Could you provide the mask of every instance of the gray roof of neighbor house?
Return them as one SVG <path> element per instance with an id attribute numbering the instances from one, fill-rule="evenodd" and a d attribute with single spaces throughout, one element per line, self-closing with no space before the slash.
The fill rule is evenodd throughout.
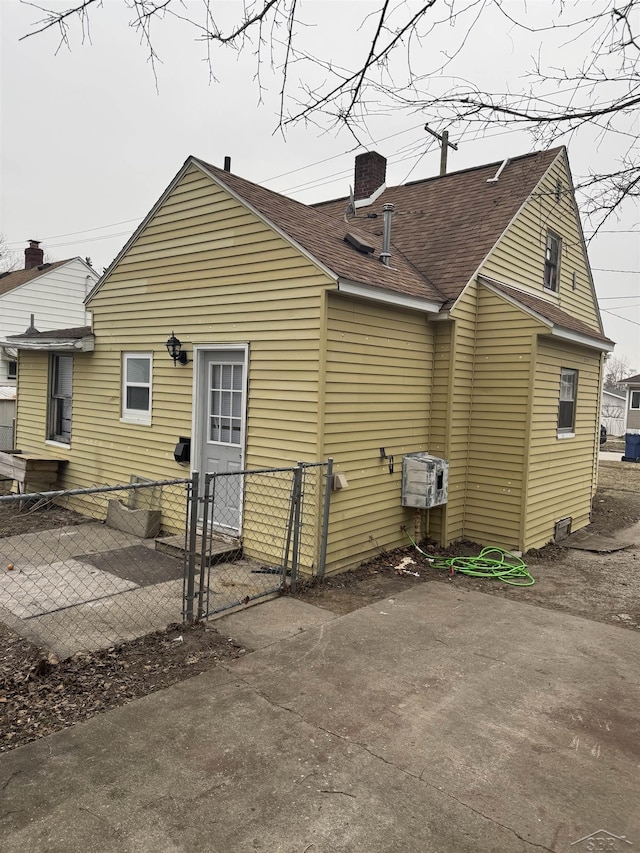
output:
<path id="1" fill-rule="evenodd" d="M 247 203 L 272 224 L 291 238 L 324 266 L 341 278 L 362 284 L 382 287 L 404 295 L 428 299 L 441 304 L 446 298 L 413 265 L 402 253 L 396 251 L 389 268 L 380 262 L 379 256 L 382 246 L 382 238 L 376 235 L 373 241 L 375 248 L 375 254 L 363 254 L 345 242 L 345 234 L 349 231 L 358 235 L 358 227 L 353 223 L 348 224 L 325 213 L 289 198 L 193 157 L 193 161 Z M 371 234 L 360 234 L 361 240 L 371 242 Z"/>
<path id="2" fill-rule="evenodd" d="M 6 337 L 9 342 L 18 339 L 50 339 L 54 340 L 59 339 L 69 339 L 74 338 L 79 339 L 92 334 L 91 326 L 84 326 L 82 327 L 75 327 L 45 331 L 41 331 L 34 329 L 30 329 L 21 334 Z"/>
<path id="3" fill-rule="evenodd" d="M 498 162 L 394 187 L 387 187 L 372 205 L 358 208 L 357 216 L 349 218 L 349 229 L 353 226 L 378 236 L 382 233 L 381 207 L 388 202 L 394 204 L 391 238 L 393 263 L 394 252 L 401 251 L 429 282 L 450 301 L 457 298 L 551 164 L 564 149 L 560 147 L 510 159 L 495 182 L 490 182 L 502 164 Z M 348 198 L 314 204 L 315 209 L 336 218 L 344 218 Z"/>
<path id="4" fill-rule="evenodd" d="M 42 264 L 28 269 L 20 269 L 10 272 L 0 274 L 0 296 L 45 274 L 67 263 L 72 259 L 65 260 Z"/>
<path id="5" fill-rule="evenodd" d="M 619 380 L 618 384 L 640 384 L 640 373 L 632 376 L 625 379 Z"/>

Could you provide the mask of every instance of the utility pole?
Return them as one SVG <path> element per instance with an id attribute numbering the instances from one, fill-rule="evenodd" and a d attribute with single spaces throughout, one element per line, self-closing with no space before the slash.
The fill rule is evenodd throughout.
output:
<path id="1" fill-rule="evenodd" d="M 449 134 L 447 130 L 440 134 L 434 131 L 425 124 L 424 129 L 438 140 L 441 144 L 440 176 L 447 174 L 447 162 L 448 148 L 451 148 L 457 151 L 459 145 L 449 142 Z"/>

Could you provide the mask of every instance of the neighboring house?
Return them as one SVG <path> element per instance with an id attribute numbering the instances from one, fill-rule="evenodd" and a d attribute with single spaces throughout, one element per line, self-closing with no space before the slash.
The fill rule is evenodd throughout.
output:
<path id="1" fill-rule="evenodd" d="M 626 430 L 632 430 L 636 431 L 640 430 L 640 374 L 637 374 L 620 381 L 619 385 L 626 385 L 627 389 L 627 394 L 625 403 L 626 425 Z"/>
<path id="2" fill-rule="evenodd" d="M 133 473 L 153 480 L 179 476 L 184 470 L 172 458 L 179 436 L 191 436 L 193 470 L 237 470 L 332 458 L 349 485 L 331 496 L 327 571 L 352 566 L 382 549 L 407 544 L 404 529 L 420 529 L 443 545 L 460 538 L 523 551 L 546 544 L 563 530 L 587 525 L 596 481 L 603 357 L 614 345 L 603 333 L 564 147 L 396 187 L 385 187 L 385 159 L 373 151 L 356 157 L 355 197 L 308 207 L 191 156 L 89 296 L 93 328 L 70 330 L 65 341 L 34 333 L 14 339 L 21 352 L 18 434 L 20 447 L 67 458 L 61 485 L 68 487 L 128 481 Z M 401 506 L 402 456 L 423 450 L 449 461 L 448 503 L 423 512 Z M 176 365 L 168 358 L 165 343 L 174 332 L 188 352 L 189 363 Z M 243 523 L 240 494 L 233 525 L 251 554 L 251 532 Z M 60 370 L 70 376 L 62 402 L 51 391 Z M 394 467 L 381 457 L 381 448 L 396 459 Z M 385 241 L 385 222 L 391 220 L 390 240 Z"/>
<path id="3" fill-rule="evenodd" d="M 603 389 L 602 393 L 601 420 L 602 424 L 606 427 L 607 435 L 612 436 L 619 437 L 624 435 L 626 427 L 626 397 Z"/>
<path id="4" fill-rule="evenodd" d="M 32 323 L 40 330 L 58 329 L 74 324 L 82 325 L 88 322 L 84 300 L 98 279 L 98 274 L 82 259 L 76 258 L 48 263 L 44 263 L 44 255 L 38 241 L 31 240 L 24 253 L 25 263 L 24 268 L 0 274 L 0 387 L 11 386 L 12 390 L 4 393 L 5 403 L 12 397 L 11 405 L 0 406 L 0 431 L 6 436 L 15 416 L 15 389 L 18 365 L 18 354 L 16 348 L 6 344 L 6 337 L 24 332 Z M 8 444 L 7 438 L 0 445 L 0 450 Z"/>

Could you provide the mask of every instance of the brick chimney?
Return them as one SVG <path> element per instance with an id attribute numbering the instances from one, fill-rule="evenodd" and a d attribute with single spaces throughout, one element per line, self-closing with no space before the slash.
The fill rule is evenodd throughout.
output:
<path id="1" fill-rule="evenodd" d="M 372 151 L 357 155 L 355 159 L 354 201 L 369 199 L 384 186 L 386 178 L 386 158 L 376 152 Z"/>
<path id="2" fill-rule="evenodd" d="M 25 258 L 25 269 L 32 269 L 42 264 L 44 259 L 44 251 L 40 247 L 40 241 L 34 240 L 29 240 L 29 246 L 24 250 Z"/>

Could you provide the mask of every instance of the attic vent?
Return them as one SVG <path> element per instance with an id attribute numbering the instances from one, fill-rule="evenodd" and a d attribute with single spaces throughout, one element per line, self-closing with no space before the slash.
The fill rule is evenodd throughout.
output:
<path id="1" fill-rule="evenodd" d="M 348 231 L 344 237 L 345 242 L 346 242 L 352 246 L 357 250 L 365 254 L 370 254 L 374 252 L 375 246 L 356 234 Z"/>
<path id="2" fill-rule="evenodd" d="M 37 269 L 41 271 L 47 268 L 52 265 L 48 262 L 40 265 L 38 265 Z"/>

